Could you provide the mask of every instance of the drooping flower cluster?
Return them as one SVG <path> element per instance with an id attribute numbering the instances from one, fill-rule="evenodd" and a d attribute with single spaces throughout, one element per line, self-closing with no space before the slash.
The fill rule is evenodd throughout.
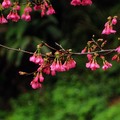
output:
<path id="1" fill-rule="evenodd" d="M 103 48 L 107 41 L 105 39 L 105 41 L 102 39 L 98 39 L 96 42 L 93 38 L 92 40 L 88 41 L 87 46 L 83 49 L 81 53 L 83 54 L 87 54 L 88 63 L 87 61 L 86 66 L 86 68 L 88 68 L 92 70 L 96 70 L 101 67 L 100 66 L 98 63 L 98 59 L 102 60 L 103 65 L 102 68 L 103 70 L 107 70 L 107 69 L 112 67 L 112 64 L 110 63 L 106 60 L 104 55 L 101 54 L 105 52 L 107 53 L 107 51 L 103 49 Z M 101 52 L 102 53 L 96 52 L 99 51 L 100 48 Z"/>
<path id="2" fill-rule="evenodd" d="M 72 0 L 71 3 L 71 5 L 75 6 L 78 5 L 86 6 L 87 5 L 91 5 L 92 3 L 92 1 L 90 0 Z"/>
<path id="3" fill-rule="evenodd" d="M 116 60 L 118 63 L 120 60 L 120 46 L 118 47 L 114 50 L 118 53 L 116 54 L 112 57 L 112 60 Z"/>
<path id="4" fill-rule="evenodd" d="M 36 52 L 31 56 L 29 60 L 34 63 L 38 65 L 38 69 L 37 70 L 34 74 L 34 78 L 31 82 L 30 84 L 34 90 L 35 89 L 42 87 L 42 84 L 41 84 L 44 80 L 43 74 L 44 74 L 55 76 L 56 74 L 56 72 L 62 72 L 67 71 L 75 67 L 76 66 L 76 62 L 75 61 L 72 57 L 70 53 L 70 52 L 67 51 L 67 54 L 66 51 L 56 51 L 53 55 L 50 51 L 50 53 L 45 53 L 47 54 L 43 56 L 40 52 L 40 50 L 42 46 L 42 44 L 40 44 L 39 46 L 38 44 L 37 51 L 38 52 Z"/>
<path id="5" fill-rule="evenodd" d="M 51 1 L 45 0 L 38 0 L 38 2 L 37 3 L 29 1 L 26 0 L 26 4 L 26 5 L 23 4 L 25 7 L 24 6 L 24 10 L 22 14 L 23 15 L 20 15 L 20 11 L 19 13 L 22 3 L 16 2 L 12 2 L 9 0 L 3 0 L 2 4 L 1 2 L 0 5 L 0 24 L 3 24 L 8 22 L 8 20 L 10 20 L 14 22 L 18 22 L 19 18 L 20 19 L 27 21 L 27 22 L 31 20 L 31 16 L 30 14 L 33 10 L 36 11 L 40 10 L 41 14 L 41 16 L 50 15 L 55 14 L 55 11 L 50 2 Z M 9 12 L 6 18 L 5 18 L 3 14 L 5 9 L 8 9 Z"/>
<path id="6" fill-rule="evenodd" d="M 27 21 L 27 22 L 31 20 L 31 16 L 30 14 L 33 10 L 36 11 L 40 11 L 41 13 L 41 17 L 45 16 L 46 15 L 51 15 L 56 13 L 49 0 L 28 0 L 24 1 L 27 3 L 23 3 L 24 7 L 25 5 L 22 15 L 20 15 L 20 11 L 19 13 L 21 6 L 19 5 L 22 5 L 22 3 L 17 2 L 19 1 L 13 2 L 10 1 L 12 0 L 3 0 L 1 4 L 0 2 L 0 24 L 8 23 L 8 20 L 10 20 L 14 22 L 19 22 L 17 21 L 21 19 L 26 21 Z M 91 5 L 92 3 L 92 1 L 90 0 L 72 0 L 71 3 L 71 5 L 75 5 L 73 6 L 80 5 L 84 6 L 88 5 Z M 3 15 L 4 11 L 5 10 L 8 9 L 9 13 L 8 12 L 6 19 L 4 16 L 6 15 Z"/>
<path id="7" fill-rule="evenodd" d="M 55 11 L 51 4 L 49 3 L 46 2 L 48 1 L 43 0 L 43 3 L 41 4 L 35 4 L 34 9 L 36 11 L 41 10 L 41 17 L 43 17 L 45 15 L 51 15 L 55 13 Z"/>
<path id="8" fill-rule="evenodd" d="M 8 8 L 12 6 L 12 4 L 10 0 L 3 0 L 2 5 L 3 8 Z"/>
<path id="9" fill-rule="evenodd" d="M 86 68 L 90 68 L 91 70 L 95 70 L 101 67 L 100 66 L 97 62 L 96 57 L 97 56 L 92 57 L 94 56 L 90 54 L 87 55 L 88 61 L 88 63 L 86 63 Z"/>
<path id="10" fill-rule="evenodd" d="M 7 15 L 7 19 L 10 20 L 15 21 L 13 22 L 17 22 L 20 18 L 19 14 L 18 16 L 18 12 L 20 9 L 20 4 L 19 6 L 18 2 L 14 2 L 14 3 L 9 14 Z"/>
<path id="11" fill-rule="evenodd" d="M 113 29 L 113 25 L 116 25 L 117 23 L 117 16 L 112 17 L 110 16 L 109 15 L 108 20 L 105 24 L 104 27 L 105 25 L 105 27 L 102 32 L 102 34 L 104 34 L 108 35 L 114 33 L 116 33 L 116 30 Z"/>

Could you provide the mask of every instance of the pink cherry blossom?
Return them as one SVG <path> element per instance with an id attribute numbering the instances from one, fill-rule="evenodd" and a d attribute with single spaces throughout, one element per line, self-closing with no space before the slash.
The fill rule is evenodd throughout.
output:
<path id="1" fill-rule="evenodd" d="M 2 16 L 4 15 L 0 16 L 0 24 L 4 24 L 8 22 L 4 16 Z"/>
<path id="2" fill-rule="evenodd" d="M 84 6 L 87 5 L 91 5 L 92 3 L 92 1 L 90 0 L 82 0 L 82 3 L 80 3 Z"/>
<path id="3" fill-rule="evenodd" d="M 11 7 L 12 4 L 10 0 L 3 0 L 2 5 L 3 8 L 7 8 Z"/>
<path id="4" fill-rule="evenodd" d="M 37 64 L 41 64 L 39 65 L 43 64 L 44 61 L 41 55 L 34 55 L 32 56 L 28 59 L 32 62 L 36 63 Z"/>
<path id="5" fill-rule="evenodd" d="M 53 62 L 50 66 L 51 71 L 55 71 L 56 69 L 56 61 L 53 61 Z"/>
<path id="6" fill-rule="evenodd" d="M 120 46 L 118 47 L 117 47 L 115 51 L 117 51 L 120 55 Z"/>
<path id="7" fill-rule="evenodd" d="M 74 68 L 76 67 L 76 61 L 75 60 L 71 58 L 71 59 L 68 60 L 70 70 L 72 68 Z"/>
<path id="8" fill-rule="evenodd" d="M 61 62 L 62 61 L 57 61 L 56 68 L 54 69 L 58 72 L 62 72 L 66 70 L 65 69 Z"/>
<path id="9" fill-rule="evenodd" d="M 116 60 L 118 63 L 120 60 L 120 56 L 117 54 L 113 56 L 112 59 L 112 60 Z"/>
<path id="10" fill-rule="evenodd" d="M 39 76 L 39 74 L 37 74 L 35 78 L 31 81 L 30 85 L 31 85 L 33 89 L 41 88 L 42 87 L 41 83 L 38 82 Z"/>
<path id="11" fill-rule="evenodd" d="M 76 63 L 73 58 L 69 58 L 71 59 L 66 60 L 63 65 L 63 66 L 65 69 L 67 71 L 71 69 L 76 67 Z"/>
<path id="12" fill-rule="evenodd" d="M 32 8 L 29 6 L 27 7 L 25 7 L 24 10 L 25 13 L 30 12 L 32 12 Z"/>
<path id="13" fill-rule="evenodd" d="M 96 60 L 92 60 L 87 63 L 86 64 L 86 68 L 90 68 L 91 70 L 95 70 L 99 68 L 100 68 L 100 66 L 97 62 Z"/>
<path id="14" fill-rule="evenodd" d="M 92 3 L 92 1 L 90 0 L 72 0 L 71 3 L 71 5 L 75 5 L 73 6 L 79 5 L 83 5 L 84 6 L 93 4 Z"/>
<path id="15" fill-rule="evenodd" d="M 46 13 L 46 9 L 45 5 L 41 5 L 41 17 L 43 17 Z"/>
<path id="16" fill-rule="evenodd" d="M 29 59 L 29 61 L 34 62 L 35 62 L 36 58 L 34 54 L 33 57 L 32 55 Z"/>
<path id="17" fill-rule="evenodd" d="M 41 72 L 39 75 L 39 79 L 41 83 L 42 82 L 44 81 L 44 78 Z"/>
<path id="18" fill-rule="evenodd" d="M 119 46 L 114 50 L 118 53 L 112 57 L 112 60 L 116 60 L 118 63 L 120 60 L 120 46 Z"/>
<path id="19" fill-rule="evenodd" d="M 102 34 L 106 34 L 107 35 L 114 33 L 116 33 L 116 30 L 113 30 L 112 25 L 108 24 L 110 23 L 108 22 L 105 23 L 105 28 L 103 29 Z"/>
<path id="20" fill-rule="evenodd" d="M 18 11 L 12 11 L 7 15 L 7 19 L 11 20 L 15 22 L 17 22 L 20 18 L 20 17 L 17 12 Z"/>
<path id="21" fill-rule="evenodd" d="M 36 5 L 36 3 L 33 9 L 36 11 L 41 10 L 41 6 L 40 5 Z"/>
<path id="22" fill-rule="evenodd" d="M 112 24 L 115 25 L 117 24 L 117 20 L 115 16 L 112 20 Z"/>
<path id="23" fill-rule="evenodd" d="M 29 13 L 27 14 L 23 13 L 25 14 L 22 14 L 21 19 L 22 19 L 28 22 L 31 20 L 31 17 Z"/>
<path id="24" fill-rule="evenodd" d="M 41 55 L 37 55 L 36 58 L 35 62 L 36 64 L 40 64 L 41 65 L 44 61 Z"/>
<path id="25" fill-rule="evenodd" d="M 47 15 L 51 15 L 55 13 L 55 11 L 51 5 L 48 7 L 48 9 L 46 13 Z"/>
<path id="26" fill-rule="evenodd" d="M 33 89 L 37 89 L 42 87 L 41 83 L 35 81 L 31 81 L 30 85 L 31 85 Z"/>
<path id="27" fill-rule="evenodd" d="M 54 76 L 56 75 L 56 71 L 55 70 L 51 70 L 51 75 Z"/>
<path id="28" fill-rule="evenodd" d="M 112 58 L 112 60 L 116 60 L 118 56 L 119 55 L 114 55 Z"/>
<path id="29" fill-rule="evenodd" d="M 15 11 L 19 11 L 20 9 L 20 5 L 17 4 L 17 3 L 13 6 L 12 10 Z"/>
<path id="30" fill-rule="evenodd" d="M 87 64 L 86 62 L 86 68 L 90 68 L 91 64 L 91 62 L 90 60 Z"/>
<path id="31" fill-rule="evenodd" d="M 65 71 L 65 70 L 61 62 L 62 61 L 57 60 L 54 60 L 54 61 L 51 65 L 50 67 L 52 72 L 53 71 L 60 72 Z"/>
<path id="32" fill-rule="evenodd" d="M 50 67 L 48 66 L 43 69 L 43 73 L 48 74 L 49 76 L 51 69 L 50 71 Z"/>
<path id="33" fill-rule="evenodd" d="M 87 54 L 87 57 L 90 62 L 93 58 L 93 55 L 91 54 Z"/>
<path id="34" fill-rule="evenodd" d="M 47 7 L 48 9 L 49 6 L 47 0 L 43 0 L 43 2 L 46 8 Z"/>
<path id="35" fill-rule="evenodd" d="M 72 0 L 70 4 L 74 6 L 79 5 L 81 5 L 81 0 Z"/>
<path id="36" fill-rule="evenodd" d="M 90 66 L 91 70 L 95 70 L 101 67 L 99 65 L 98 63 L 93 61 Z"/>
<path id="37" fill-rule="evenodd" d="M 86 50 L 86 46 L 81 52 L 81 53 L 85 53 L 87 49 Z"/>
<path id="38" fill-rule="evenodd" d="M 112 67 L 112 64 L 106 61 L 103 62 L 103 67 L 102 68 L 103 70 L 107 70 L 107 69 Z"/>

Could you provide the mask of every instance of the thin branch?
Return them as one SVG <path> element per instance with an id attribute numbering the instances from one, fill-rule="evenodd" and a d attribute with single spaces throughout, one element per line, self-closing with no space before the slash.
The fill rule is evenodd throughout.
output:
<path id="1" fill-rule="evenodd" d="M 61 45 L 56 42 L 55 43 L 56 45 L 60 47 L 64 52 L 65 50 Z"/>
<path id="2" fill-rule="evenodd" d="M 84 55 L 88 54 L 101 53 L 110 52 L 110 53 L 115 51 L 117 49 L 106 49 L 108 50 L 103 50 L 91 52 L 78 53 L 71 53 L 74 55 Z"/>
<path id="3" fill-rule="evenodd" d="M 97 46 L 100 50 L 103 50 L 96 41 L 92 38 L 92 40 Z"/>
<path id="4" fill-rule="evenodd" d="M 58 50 L 52 47 L 46 43 L 42 41 L 43 44 L 47 47 L 53 50 L 57 51 Z"/>
<path id="5" fill-rule="evenodd" d="M 0 48 L 1 47 L 5 48 L 9 50 L 21 52 L 29 54 L 35 54 L 32 52 L 26 51 L 19 48 L 20 49 L 13 48 L 0 44 Z"/>
<path id="6" fill-rule="evenodd" d="M 69 54 L 74 55 L 84 55 L 98 53 L 106 53 L 107 54 L 115 51 L 117 49 L 111 49 L 103 50 L 103 49 L 99 51 L 89 52 L 83 52 L 85 53 L 77 52 L 72 52 Z M 32 54 L 32 55 L 35 53 L 27 51 L 26 51 L 19 48 L 19 49 L 8 47 L 4 45 L 0 44 L 0 47 L 2 47 L 6 49 L 15 51 L 20 52 L 27 53 L 28 54 Z M 57 51 L 58 50 L 50 46 L 46 43 L 44 43 L 44 45 L 52 49 Z M 42 56 L 45 56 L 43 53 Z M 70 53 L 65 53 L 68 54 Z"/>

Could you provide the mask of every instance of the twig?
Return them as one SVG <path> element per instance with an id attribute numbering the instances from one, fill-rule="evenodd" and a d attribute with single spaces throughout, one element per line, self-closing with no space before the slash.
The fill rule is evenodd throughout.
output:
<path id="1" fill-rule="evenodd" d="M 26 51 L 19 48 L 20 49 L 13 48 L 0 44 L 0 48 L 1 47 L 5 48 L 9 50 L 21 52 L 29 54 L 35 54 L 32 52 Z"/>
<path id="2" fill-rule="evenodd" d="M 47 47 L 53 50 L 57 51 L 58 50 L 52 47 L 46 43 L 42 41 L 43 44 Z"/>
<path id="3" fill-rule="evenodd" d="M 64 52 L 65 50 L 61 45 L 56 42 L 55 43 L 56 45 L 60 47 Z"/>
<path id="4" fill-rule="evenodd" d="M 101 51 L 102 49 L 96 41 L 92 38 L 92 40 L 97 46 Z"/>

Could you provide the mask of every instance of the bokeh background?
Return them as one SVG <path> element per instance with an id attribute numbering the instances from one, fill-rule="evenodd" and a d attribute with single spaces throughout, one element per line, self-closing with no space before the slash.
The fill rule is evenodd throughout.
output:
<path id="1" fill-rule="evenodd" d="M 85 56 L 74 56 L 74 58 L 77 62 L 77 67 L 74 69 L 63 73 L 59 73 L 54 77 L 46 75 L 45 78 L 42 89 L 37 90 L 33 90 L 30 85 L 31 80 L 33 79 L 33 75 L 27 76 L 21 76 L 17 73 L 21 70 L 23 71 L 30 72 L 36 70 L 36 66 L 28 60 L 31 55 L 20 52 L 10 50 L 0 47 L 0 120 L 120 120 L 120 64 L 116 62 L 112 61 L 113 67 L 106 71 L 99 70 L 93 71 L 86 69 L 85 64 L 87 60 Z M 70 0 L 51 0 L 52 4 L 55 10 L 56 10 L 56 14 L 51 16 L 46 16 L 41 18 L 39 12 L 32 12 L 32 21 L 28 22 L 20 21 L 16 23 L 10 22 L 4 25 L 0 25 L 0 43 L 9 47 L 18 48 L 33 52 L 36 50 L 36 45 L 43 41 L 56 48 L 55 42 L 59 43 L 66 49 L 72 48 L 76 52 L 80 52 L 91 38 L 94 33 L 95 38 L 103 38 L 109 40 L 109 44 L 108 48 L 113 48 L 119 44 L 119 42 L 117 39 L 120 35 L 120 25 L 118 20 L 117 32 L 116 35 L 104 36 L 100 34 L 103 28 L 108 16 L 112 16 L 117 15 L 120 17 L 120 0 L 113 1 L 105 0 L 103 1 L 93 0 L 93 4 L 90 6 L 77 6 L 75 7 L 70 5 Z M 49 51 L 48 49 L 44 47 L 43 52 Z M 111 61 L 111 54 L 106 58 Z"/>

